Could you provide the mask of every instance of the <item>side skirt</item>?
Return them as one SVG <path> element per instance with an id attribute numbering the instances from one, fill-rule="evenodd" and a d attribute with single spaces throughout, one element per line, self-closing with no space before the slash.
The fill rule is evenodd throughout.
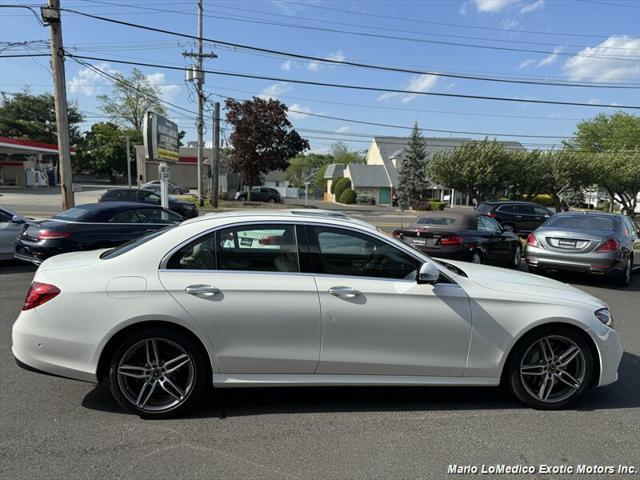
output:
<path id="1" fill-rule="evenodd" d="M 387 385 L 410 386 L 499 386 L 500 378 L 466 377 L 401 376 L 387 375 L 341 375 L 319 374 L 213 374 L 213 383 L 215 387 L 222 388 L 255 387 L 324 386 L 383 386 Z"/>

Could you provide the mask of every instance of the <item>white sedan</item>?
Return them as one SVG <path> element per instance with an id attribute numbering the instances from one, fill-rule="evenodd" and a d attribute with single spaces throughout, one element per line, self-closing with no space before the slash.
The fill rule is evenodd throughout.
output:
<path id="1" fill-rule="evenodd" d="M 22 311 L 13 328 L 13 352 L 19 364 L 29 369 L 90 382 L 107 382 L 116 400 L 125 408 L 144 417 L 166 417 L 190 408 L 207 386 L 222 387 L 360 385 L 496 386 L 505 383 L 521 401 L 535 408 L 562 409 L 589 388 L 616 382 L 622 347 L 606 304 L 580 290 L 540 276 L 469 263 L 435 261 L 367 224 L 339 214 L 317 211 L 231 212 L 195 218 L 113 249 L 64 254 L 47 259 L 38 269 Z"/>

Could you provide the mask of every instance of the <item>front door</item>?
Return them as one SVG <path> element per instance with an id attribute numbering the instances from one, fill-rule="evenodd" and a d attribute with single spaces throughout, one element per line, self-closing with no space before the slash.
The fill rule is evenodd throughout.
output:
<path id="1" fill-rule="evenodd" d="M 471 331 L 469 299 L 456 283 L 445 283 L 434 285 L 422 285 L 415 282 L 420 261 L 378 237 L 350 230 L 321 226 L 309 226 L 307 230 L 311 259 L 307 268 L 315 273 L 320 299 L 322 315 L 322 341 L 318 374 L 374 374 L 397 375 L 461 376 L 465 369 Z"/>
<path id="2" fill-rule="evenodd" d="M 391 189 L 387 187 L 383 187 L 379 189 L 379 202 L 377 202 L 381 205 L 387 205 L 391 204 Z"/>
<path id="3" fill-rule="evenodd" d="M 311 374 L 316 370 L 319 359 L 321 320 L 317 289 L 312 275 L 300 274 L 294 225 L 289 224 L 265 225 L 254 224 L 232 227 L 198 238 L 174 254 L 159 275 L 164 286 L 207 333 L 214 347 L 221 373 L 288 374 Z"/>

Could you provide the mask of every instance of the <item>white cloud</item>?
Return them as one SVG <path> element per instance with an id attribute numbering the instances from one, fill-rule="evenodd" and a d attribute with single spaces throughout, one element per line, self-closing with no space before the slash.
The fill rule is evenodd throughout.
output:
<path id="1" fill-rule="evenodd" d="M 520 9 L 520 14 L 523 15 L 544 8 L 545 4 L 545 0 L 538 0 L 532 3 L 523 5 Z"/>
<path id="2" fill-rule="evenodd" d="M 349 126 L 343 126 L 334 131 L 336 132 L 334 133 L 345 133 L 351 130 Z"/>
<path id="3" fill-rule="evenodd" d="M 562 52 L 563 48 L 563 47 L 559 46 L 554 49 L 552 53 L 544 58 L 538 62 L 536 66 L 537 68 L 554 64 L 558 57 L 558 54 Z"/>
<path id="4" fill-rule="evenodd" d="M 280 82 L 269 86 L 262 90 L 262 92 L 257 96 L 265 100 L 270 99 L 278 99 L 279 96 L 291 90 L 293 88 L 286 82 Z"/>
<path id="5" fill-rule="evenodd" d="M 281 69 L 285 71 L 290 71 L 292 67 L 292 63 L 291 60 L 288 60 L 281 64 Z"/>
<path id="6" fill-rule="evenodd" d="M 435 75 L 423 74 L 412 77 L 403 89 L 414 91 L 423 92 L 431 90 L 436 84 L 439 78 Z M 400 98 L 403 103 L 406 103 L 412 100 L 417 96 L 416 94 L 393 92 L 388 92 L 381 95 L 376 99 L 379 101 L 387 101 L 396 98 Z"/>
<path id="7" fill-rule="evenodd" d="M 640 59 L 638 53 L 640 49 L 640 38 L 634 38 L 626 36 L 611 36 L 595 47 L 588 47 L 580 51 L 579 55 L 569 58 L 563 66 L 564 71 L 570 80 L 577 81 L 585 80 L 602 82 L 626 80 L 637 80 L 640 76 Z M 600 57 L 619 57 L 617 58 L 598 58 Z"/>
<path id="8" fill-rule="evenodd" d="M 527 59 L 523 61 L 522 61 L 518 67 L 518 69 L 522 69 L 526 68 L 531 65 L 535 63 L 537 61 L 534 59 Z"/>
<path id="9" fill-rule="evenodd" d="M 595 98 L 590 98 L 588 101 L 588 103 L 593 105 L 594 104 L 598 104 L 602 103 L 601 99 L 599 98 L 597 98 L 593 97 Z"/>
<path id="10" fill-rule="evenodd" d="M 278 0 L 271 0 L 271 3 L 279 10 L 284 13 L 288 15 L 294 15 L 298 12 L 305 9 L 304 3 L 311 4 L 318 4 L 322 0 L 302 0 L 298 3 L 291 3 L 285 2 Z"/>
<path id="11" fill-rule="evenodd" d="M 446 90 L 450 90 L 456 85 L 455 82 L 453 82 L 448 84 L 443 87 Z"/>
<path id="12" fill-rule="evenodd" d="M 307 68 L 309 71 L 318 72 L 321 68 L 326 67 L 332 68 L 334 66 L 331 64 L 325 64 L 318 61 L 312 61 L 307 64 Z M 338 49 L 338 51 L 330 53 L 328 56 L 322 57 L 328 60 L 339 61 L 343 61 L 347 58 L 342 51 Z"/>
<path id="13" fill-rule="evenodd" d="M 89 68 L 83 68 L 78 71 L 78 74 L 74 76 L 70 82 L 71 93 L 80 93 L 87 96 L 93 96 L 101 93 L 101 89 L 98 83 L 109 83 L 109 80 L 105 79 L 97 72 Z M 95 65 L 96 68 L 112 75 L 120 72 L 116 70 L 112 69 L 108 63 L 100 63 Z"/>
<path id="14" fill-rule="evenodd" d="M 473 0 L 473 4 L 477 7 L 476 8 L 479 12 L 488 13 L 495 13 L 501 11 L 514 4 L 520 0 Z"/>
<path id="15" fill-rule="evenodd" d="M 467 14 L 468 10 L 468 8 L 469 2 L 464 2 L 461 7 L 459 11 L 460 14 L 465 15 Z"/>
<path id="16" fill-rule="evenodd" d="M 289 108 L 288 115 L 290 118 L 298 120 L 308 117 L 307 114 L 312 112 L 311 108 L 295 103 L 287 107 Z"/>
<path id="17" fill-rule="evenodd" d="M 165 73 L 157 72 L 146 76 L 147 79 L 151 84 L 159 89 L 162 99 L 168 101 L 173 101 L 181 89 L 179 85 L 166 85 L 166 80 Z"/>
<path id="18" fill-rule="evenodd" d="M 504 30 L 515 30 L 520 24 L 520 22 L 514 19 L 506 19 L 502 21 L 501 25 Z"/>

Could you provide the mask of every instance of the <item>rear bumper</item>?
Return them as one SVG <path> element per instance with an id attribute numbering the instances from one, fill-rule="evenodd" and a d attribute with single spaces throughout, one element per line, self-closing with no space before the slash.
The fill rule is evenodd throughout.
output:
<path id="1" fill-rule="evenodd" d="M 623 269 L 625 265 L 625 258 L 616 253 L 598 253 L 592 252 L 579 254 L 554 252 L 544 249 L 527 245 L 525 252 L 525 260 L 528 266 L 551 270 L 562 270 L 589 273 L 600 275 L 606 275 Z"/>
<path id="2" fill-rule="evenodd" d="M 18 253 L 14 253 L 13 257 L 19 260 L 28 262 L 38 266 L 46 259 L 44 258 L 40 258 L 32 256 L 22 254 Z"/>

